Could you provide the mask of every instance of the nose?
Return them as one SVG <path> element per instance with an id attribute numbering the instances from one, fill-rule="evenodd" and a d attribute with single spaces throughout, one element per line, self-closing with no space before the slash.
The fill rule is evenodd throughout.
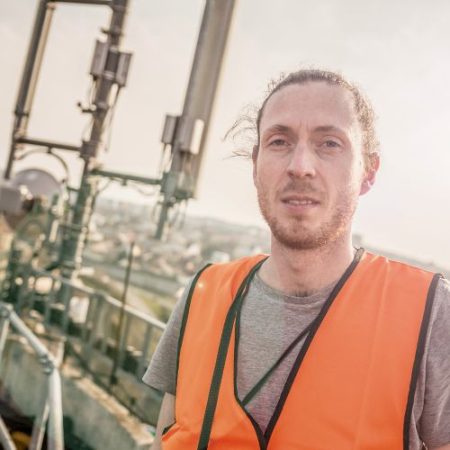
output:
<path id="1" fill-rule="evenodd" d="M 288 176 L 300 178 L 307 177 L 313 178 L 316 174 L 314 153 L 313 153 L 306 144 L 298 143 L 292 151 L 287 169 Z"/>

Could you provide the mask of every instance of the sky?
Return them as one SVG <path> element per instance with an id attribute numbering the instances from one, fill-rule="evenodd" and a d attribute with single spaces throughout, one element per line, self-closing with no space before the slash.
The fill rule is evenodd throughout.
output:
<path id="1" fill-rule="evenodd" d="M 360 86 L 372 101 L 378 117 L 377 126 L 382 154 L 381 167 L 373 191 L 361 198 L 353 229 L 369 245 L 450 267 L 450 86 L 450 26 L 450 3 L 446 0 L 408 0 L 365 2 L 354 0 L 319 0 L 315 2 L 301 2 L 297 0 L 237 0 L 219 89 L 217 94 L 197 198 L 189 203 L 189 213 L 215 217 L 233 222 L 262 225 L 251 175 L 251 163 L 231 156 L 235 144 L 222 138 L 247 105 L 260 105 L 271 79 L 302 67 L 317 66 L 339 71 Z M 123 48 L 134 53 L 127 86 L 119 99 L 108 153 L 101 156 L 105 168 L 124 171 L 150 177 L 156 176 L 161 153 L 160 139 L 165 114 L 180 114 L 204 5 L 202 0 L 132 0 Z M 89 70 L 95 39 L 101 36 L 99 29 L 109 23 L 109 11 L 103 7 L 60 4 L 56 10 L 37 91 L 28 135 L 78 144 L 89 120 L 77 110 L 77 102 L 85 100 L 90 86 Z M 0 0 L 0 167 L 5 165 L 9 147 L 14 105 L 38 0 Z M 150 201 L 129 189 L 114 187 L 104 194 L 136 201 Z M 32 165 L 58 171 L 57 164 L 47 159 L 29 157 L 17 169 Z M 77 181 L 78 160 L 72 159 L 70 163 L 73 180 Z"/>

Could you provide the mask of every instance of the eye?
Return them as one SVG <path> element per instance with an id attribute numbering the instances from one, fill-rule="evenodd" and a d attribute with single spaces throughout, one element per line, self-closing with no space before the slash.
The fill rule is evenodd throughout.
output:
<path id="1" fill-rule="evenodd" d="M 269 146 L 276 147 L 283 147 L 289 145 L 288 141 L 282 138 L 277 138 L 270 141 L 269 142 Z"/>
<path id="2" fill-rule="evenodd" d="M 334 149 L 341 148 L 342 146 L 342 145 L 339 141 L 332 139 L 327 139 L 325 140 L 319 144 L 320 147 L 326 149 Z"/>

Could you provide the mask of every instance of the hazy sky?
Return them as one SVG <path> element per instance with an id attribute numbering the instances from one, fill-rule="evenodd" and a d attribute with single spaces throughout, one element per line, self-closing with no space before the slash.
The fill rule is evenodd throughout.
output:
<path id="1" fill-rule="evenodd" d="M 218 93 L 198 197 L 189 207 L 192 213 L 210 215 L 237 222 L 261 224 L 251 177 L 251 165 L 244 161 L 228 157 L 233 149 L 233 142 L 223 142 L 222 137 L 246 104 L 260 102 L 268 82 L 282 72 L 313 65 L 339 70 L 361 86 L 372 100 L 378 116 L 378 127 L 382 150 L 382 165 L 376 185 L 368 195 L 362 197 L 354 228 L 368 243 L 450 267 L 450 26 L 450 2 L 446 0 L 407 0 L 367 2 L 349 0 L 297 1 L 242 0 L 237 2 L 220 88 Z M 204 3 L 199 0 L 133 0 L 131 5 L 124 47 L 134 52 L 128 86 L 119 100 L 109 153 L 104 156 L 105 167 L 151 176 L 156 175 L 160 154 L 160 137 L 165 113 L 180 114 Z M 88 119 L 77 111 L 76 102 L 85 99 L 91 82 L 88 73 L 94 43 L 100 28 L 108 23 L 109 11 L 103 7 L 59 5 L 55 15 L 29 131 L 29 135 L 78 144 Z M 9 145 L 13 109 L 36 6 L 38 0 L 0 0 L 0 166 L 4 166 Z M 26 164 L 42 165 L 43 161 L 36 158 Z M 137 198 L 132 191 L 126 190 L 121 195 Z M 78 163 L 73 160 L 74 178 Z"/>

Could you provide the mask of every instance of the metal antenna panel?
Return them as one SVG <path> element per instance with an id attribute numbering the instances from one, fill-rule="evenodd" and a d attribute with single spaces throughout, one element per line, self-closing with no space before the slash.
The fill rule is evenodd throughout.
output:
<path id="1" fill-rule="evenodd" d="M 30 168 L 18 172 L 10 181 L 6 182 L 0 186 L 0 211 L 2 211 L 9 226 L 14 229 L 25 216 L 37 198 L 49 205 L 54 196 L 61 196 L 63 189 L 61 183 L 51 174 L 41 169 L 35 168 Z"/>
<path id="2" fill-rule="evenodd" d="M 90 74 L 96 79 L 103 76 L 115 83 L 120 87 L 124 87 L 126 85 L 132 54 L 128 52 L 121 52 L 116 48 L 111 46 L 106 42 L 97 40 L 95 46 L 93 58 L 90 70 Z"/>

